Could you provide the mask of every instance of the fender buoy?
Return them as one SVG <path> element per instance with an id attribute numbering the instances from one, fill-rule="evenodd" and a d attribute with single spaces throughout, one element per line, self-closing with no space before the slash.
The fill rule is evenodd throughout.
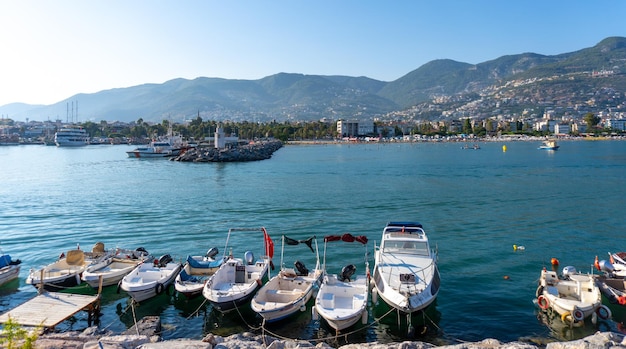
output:
<path id="1" fill-rule="evenodd" d="M 584 318 L 584 313 L 581 309 L 577 308 L 574 308 L 573 313 L 572 311 L 572 316 L 575 321 L 582 321 Z"/>
<path id="2" fill-rule="evenodd" d="M 366 310 L 364 310 L 362 314 L 361 321 L 362 324 L 365 325 L 368 323 L 368 311 Z"/>
<path id="3" fill-rule="evenodd" d="M 562 314 L 561 317 L 562 322 L 566 323 L 570 321 L 571 319 L 571 314 L 570 312 L 566 312 Z M 569 316 L 569 320 L 568 318 Z"/>
<path id="4" fill-rule="evenodd" d="M 376 304 L 377 302 L 378 296 L 378 292 L 377 288 L 373 287 L 371 291 L 372 299 L 372 304 Z"/>
<path id="5" fill-rule="evenodd" d="M 596 312 L 598 316 L 601 320 L 606 320 L 610 319 L 612 315 L 610 309 L 607 307 L 603 305 L 600 305 L 596 310 Z"/>
<path id="6" fill-rule="evenodd" d="M 120 280 L 117 285 L 116 293 L 118 294 L 120 293 L 122 280 Z"/>
<path id="7" fill-rule="evenodd" d="M 312 319 L 314 320 L 318 320 L 318 316 L 317 311 L 315 306 L 313 306 L 312 309 Z"/>
<path id="8" fill-rule="evenodd" d="M 256 279 L 256 282 L 258 286 L 262 286 L 262 280 L 260 279 Z"/>
<path id="9" fill-rule="evenodd" d="M 543 310 L 547 310 L 549 307 L 550 306 L 549 301 L 545 296 L 541 295 L 537 298 L 537 303 L 539 307 Z"/>
<path id="10" fill-rule="evenodd" d="M 159 283 L 157 283 L 155 287 L 156 294 L 159 295 L 163 292 L 164 287 L 163 284 Z"/>

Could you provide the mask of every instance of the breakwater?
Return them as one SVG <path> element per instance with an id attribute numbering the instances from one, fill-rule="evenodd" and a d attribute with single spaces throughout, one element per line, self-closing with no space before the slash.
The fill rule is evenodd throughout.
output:
<path id="1" fill-rule="evenodd" d="M 205 148 L 203 147 L 193 148 L 171 159 L 173 161 L 196 162 L 238 162 L 263 160 L 271 158 L 272 154 L 283 146 L 282 142 L 278 141 L 263 141 L 220 149 L 216 148 Z"/>

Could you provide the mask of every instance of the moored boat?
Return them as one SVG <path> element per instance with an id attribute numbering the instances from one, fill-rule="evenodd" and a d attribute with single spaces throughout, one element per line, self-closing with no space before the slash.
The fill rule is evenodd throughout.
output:
<path id="1" fill-rule="evenodd" d="M 620 262 L 616 262 L 614 258 L 611 258 L 611 261 L 604 260 L 598 261 L 597 256 L 594 265 L 595 264 L 596 268 L 603 273 L 596 276 L 595 280 L 597 286 L 602 294 L 604 303 L 607 306 L 612 310 L 612 314 L 616 322 L 622 322 L 626 321 L 626 278 L 620 274 L 625 270 L 616 268 L 615 266 L 623 266 Z M 623 261 L 623 259 L 617 255 L 608 253 L 612 257 L 616 257 Z"/>
<path id="2" fill-rule="evenodd" d="M 275 322 L 286 318 L 300 311 L 306 310 L 306 304 L 313 294 L 314 288 L 318 287 L 323 275 L 320 265 L 319 252 L 316 237 L 314 236 L 304 240 L 296 240 L 283 235 L 282 237 L 281 260 L 280 272 L 269 280 L 256 294 L 251 301 L 251 308 L 267 322 Z M 298 245 L 302 243 L 306 244 L 316 255 L 315 265 L 314 269 L 310 270 L 299 260 L 294 261 L 294 268 L 285 268 L 283 258 L 285 245 Z M 315 245 L 313 249 L 313 242 Z"/>
<path id="3" fill-rule="evenodd" d="M 169 286 L 181 270 L 181 263 L 174 261 L 170 254 L 165 254 L 153 263 L 141 263 L 135 267 L 132 271 L 123 277 L 120 283 L 120 289 L 126 291 L 134 301 L 141 302 L 161 294 L 164 292 L 169 292 Z"/>
<path id="4" fill-rule="evenodd" d="M 349 234 L 325 236 L 324 240 L 325 244 L 324 249 L 324 267 L 325 275 L 316 298 L 314 307 L 315 313 L 320 315 L 329 325 L 337 331 L 343 330 L 355 324 L 361 319 L 363 324 L 367 323 L 368 314 L 366 308 L 368 300 L 369 288 L 369 265 L 367 261 L 367 242 L 368 240 L 366 236 L 359 236 L 355 237 Z M 335 274 L 327 274 L 326 259 L 327 243 L 333 241 L 358 242 L 364 245 L 366 250 L 365 253 L 364 272 L 356 275 L 357 267 L 353 264 L 349 264 L 342 268 L 341 273 Z"/>
<path id="5" fill-rule="evenodd" d="M 224 260 L 223 258 L 219 259 L 214 258 L 220 253 L 217 248 L 212 248 L 207 251 L 206 256 L 187 256 L 186 262 L 177 276 L 174 283 L 176 291 L 190 298 L 200 295 L 205 284 L 208 280 L 219 268 Z"/>
<path id="6" fill-rule="evenodd" d="M 221 312 L 227 312 L 248 303 L 262 285 L 265 278 L 267 278 L 268 270 L 273 254 L 273 243 L 265 228 L 230 228 L 228 234 L 224 251 L 228 250 L 230 235 L 234 232 L 240 232 L 244 231 L 251 232 L 255 231 L 263 233 L 265 255 L 255 261 L 254 254 L 250 251 L 246 251 L 244 255 L 244 259 L 235 258 L 232 254 L 232 248 L 228 257 L 206 283 L 202 292 L 203 296 L 212 304 L 213 308 Z"/>
<path id="7" fill-rule="evenodd" d="M 36 270 L 31 269 L 25 283 L 30 284 L 38 288 L 41 284 L 45 290 L 52 291 L 59 291 L 67 288 L 76 286 L 81 283 L 81 276 L 88 266 L 98 263 L 107 257 L 107 253 L 103 250 L 100 252 L 85 252 L 79 249 L 71 250 L 64 254 L 56 261 L 40 269 Z"/>
<path id="8" fill-rule="evenodd" d="M 81 127 L 71 126 L 67 126 L 60 129 L 55 133 L 54 140 L 55 144 L 60 147 L 68 147 L 85 146 L 89 144 L 90 137 L 86 130 Z"/>
<path id="9" fill-rule="evenodd" d="M 372 299 L 379 297 L 390 306 L 405 314 L 410 314 L 422 310 L 435 301 L 440 287 L 440 277 L 437 265 L 437 253 L 431 249 L 428 238 L 421 224 L 417 222 L 389 222 L 383 231 L 380 246 L 375 248 L 374 285 Z"/>
<path id="10" fill-rule="evenodd" d="M 602 305 L 601 294 L 599 289 L 596 285 L 593 275 L 578 273 L 575 268 L 571 266 L 567 266 L 563 270 L 561 278 L 558 276 L 556 271 L 549 271 L 544 268 L 541 272 L 538 288 L 536 292 L 536 303 L 541 310 L 556 313 L 564 323 L 576 323 L 581 322 L 595 314 L 602 320 L 608 320 L 611 316 L 611 312 L 606 306 Z"/>
<path id="11" fill-rule="evenodd" d="M 82 275 L 82 280 L 92 287 L 97 288 L 100 284 L 100 278 L 102 278 L 102 287 L 107 286 L 118 285 L 122 278 L 136 268 L 138 264 L 148 261 L 152 261 L 153 257 L 143 248 L 139 248 L 134 251 L 120 249 L 116 249 L 115 253 L 108 255 L 102 260 L 87 267 Z"/>
<path id="12" fill-rule="evenodd" d="M 547 140 L 543 142 L 542 143 L 539 147 L 538 149 L 543 150 L 558 150 L 560 146 L 558 145 L 557 144 L 556 140 L 554 140 L 550 139 L 552 140 Z"/>
<path id="13" fill-rule="evenodd" d="M 9 254 L 4 254 L 4 253 L 0 255 L 0 286 L 1 286 L 17 278 L 19 274 L 21 261 L 19 259 L 13 260 Z"/>

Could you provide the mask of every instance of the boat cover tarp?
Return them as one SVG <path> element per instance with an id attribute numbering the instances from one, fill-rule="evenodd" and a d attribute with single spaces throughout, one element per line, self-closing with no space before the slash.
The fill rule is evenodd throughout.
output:
<path id="1" fill-rule="evenodd" d="M 217 268 L 222 264 L 223 260 L 207 261 L 199 261 L 195 259 L 191 256 L 187 256 L 187 263 L 193 268 L 207 268 L 205 269 L 212 268 Z"/>
<path id="2" fill-rule="evenodd" d="M 325 242 L 340 241 L 340 240 L 346 242 L 352 242 L 356 241 L 361 243 L 365 245 L 368 241 L 367 237 L 363 235 L 354 237 L 352 234 L 346 233 L 342 235 L 333 235 L 325 236 L 324 239 Z"/>
<path id="3" fill-rule="evenodd" d="M 298 245 L 299 243 L 303 243 L 307 245 L 311 250 L 312 252 L 316 252 L 315 251 L 312 246 L 313 239 L 315 239 L 315 235 L 305 240 L 298 240 L 290 238 L 284 235 L 283 236 L 283 237 L 285 244 L 290 245 Z"/>
<path id="4" fill-rule="evenodd" d="M 0 256 L 0 268 L 3 268 L 10 265 L 11 263 L 11 256 L 7 254 Z"/>

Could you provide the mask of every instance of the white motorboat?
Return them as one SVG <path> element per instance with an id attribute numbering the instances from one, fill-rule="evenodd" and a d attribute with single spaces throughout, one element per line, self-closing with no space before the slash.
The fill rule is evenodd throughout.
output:
<path id="1" fill-rule="evenodd" d="M 622 308 L 626 308 L 626 279 L 623 275 L 625 264 L 615 260 L 616 257 L 623 262 L 623 258 L 617 254 L 613 254 L 609 253 L 612 262 L 604 260 L 598 261 L 597 256 L 594 264 L 599 271 L 604 273 L 601 275 L 597 275 L 595 279 L 597 285 L 600 291 L 606 298 L 610 304 L 618 305 Z"/>
<path id="2" fill-rule="evenodd" d="M 251 306 L 254 311 L 263 317 L 266 322 L 273 322 L 281 320 L 300 311 L 306 310 L 306 304 L 312 296 L 314 289 L 319 286 L 323 273 L 320 265 L 319 252 L 316 237 L 314 236 L 304 240 L 296 240 L 283 235 L 282 237 L 281 260 L 281 269 L 277 276 L 272 277 L 256 294 L 251 301 Z M 316 256 L 316 262 L 314 270 L 309 270 L 301 260 L 296 260 L 294 264 L 295 268 L 285 268 L 283 260 L 285 245 L 298 245 L 301 243 L 305 243 Z M 315 246 L 313 249 L 313 242 Z"/>
<path id="3" fill-rule="evenodd" d="M 13 260 L 9 254 L 2 254 L 0 257 L 0 286 L 1 286 L 17 278 L 19 274 L 21 261 L 19 259 Z"/>
<path id="4" fill-rule="evenodd" d="M 558 150 L 559 146 L 556 140 L 550 139 L 552 140 L 547 140 L 543 142 L 542 143 L 539 147 L 538 149 L 543 150 Z"/>
<path id="5" fill-rule="evenodd" d="M 369 291 L 369 265 L 367 259 L 367 244 L 368 240 L 366 236 L 359 236 L 355 237 L 350 234 L 326 236 L 324 239 L 325 244 L 324 251 L 324 265 L 325 275 L 315 301 L 314 314 L 318 314 L 333 328 L 337 331 L 343 330 L 355 324 L 360 320 L 366 325 L 368 318 L 368 314 L 366 309 Z M 354 275 L 358 269 L 354 264 L 346 265 L 339 274 L 327 274 L 326 259 L 327 244 L 332 241 L 359 242 L 365 246 L 364 271 L 362 274 Z"/>
<path id="6" fill-rule="evenodd" d="M 153 139 L 148 145 L 139 147 L 133 150 L 126 152 L 129 158 L 162 158 L 178 156 L 186 148 L 183 143 L 182 136 L 173 134 L 171 127 L 168 130 L 168 135 Z"/>
<path id="7" fill-rule="evenodd" d="M 202 292 L 203 296 L 212 304 L 213 308 L 221 312 L 227 312 L 241 306 L 249 301 L 263 284 L 263 280 L 267 277 L 269 265 L 273 256 L 273 243 L 265 228 L 230 228 L 228 234 L 224 252 L 228 249 L 228 243 L 231 233 L 245 231 L 250 232 L 252 231 L 263 232 L 264 238 L 264 249 L 265 255 L 255 262 L 253 253 L 247 250 L 244 255 L 244 259 L 234 258 L 232 254 L 232 248 L 228 257 L 206 283 Z"/>
<path id="8" fill-rule="evenodd" d="M 219 268 L 224 260 L 225 259 L 215 259 L 215 258 L 219 252 L 217 248 L 210 248 L 205 256 L 187 256 L 186 262 L 177 276 L 175 280 L 175 287 L 176 291 L 190 298 L 200 295 L 206 282 Z"/>
<path id="9" fill-rule="evenodd" d="M 86 130 L 81 127 L 70 126 L 66 126 L 58 130 L 55 134 L 54 141 L 57 146 L 62 147 L 68 147 L 85 146 L 89 144 L 90 137 Z"/>
<path id="10" fill-rule="evenodd" d="M 169 291 L 169 286 L 181 270 L 181 263 L 174 261 L 170 255 L 166 253 L 153 263 L 141 263 L 134 268 L 130 273 L 123 277 L 120 284 L 120 288 L 128 293 L 135 302 L 140 302 Z"/>
<path id="11" fill-rule="evenodd" d="M 99 242 L 94 245 L 92 252 L 86 252 L 80 249 L 79 245 L 76 250 L 71 250 L 66 253 L 62 253 L 58 260 L 40 269 L 36 270 L 31 269 L 25 283 L 30 284 L 36 287 L 43 285 L 44 290 L 53 291 L 58 291 L 81 284 L 81 276 L 88 266 L 98 263 L 107 258 L 109 252 L 104 250 L 104 244 Z"/>
<path id="12" fill-rule="evenodd" d="M 559 277 L 555 271 L 549 271 L 544 268 L 541 272 L 538 288 L 536 292 L 536 303 L 541 310 L 556 313 L 564 323 L 573 323 L 582 322 L 596 313 L 600 319 L 605 320 L 611 318 L 611 312 L 606 306 L 602 305 L 601 293 L 595 282 L 593 275 L 589 274 L 581 274 L 577 272 L 575 268 L 571 266 L 563 268 L 562 277 Z"/>
<path id="13" fill-rule="evenodd" d="M 420 223 L 416 222 L 389 222 L 383 231 L 380 246 L 375 248 L 374 285 L 372 298 L 375 303 L 378 296 L 390 306 L 405 314 L 410 314 L 422 310 L 435 301 L 440 287 L 440 277 L 437 265 L 437 253 L 429 246 L 429 240 Z"/>
<path id="14" fill-rule="evenodd" d="M 97 263 L 88 266 L 82 275 L 82 280 L 89 284 L 91 287 L 98 288 L 100 284 L 100 279 L 102 276 L 102 287 L 107 286 L 118 285 L 124 276 L 131 272 L 137 265 L 146 261 L 152 261 L 153 257 L 143 248 L 139 248 L 134 251 L 122 249 L 116 249 L 115 253 L 109 255 Z"/>

